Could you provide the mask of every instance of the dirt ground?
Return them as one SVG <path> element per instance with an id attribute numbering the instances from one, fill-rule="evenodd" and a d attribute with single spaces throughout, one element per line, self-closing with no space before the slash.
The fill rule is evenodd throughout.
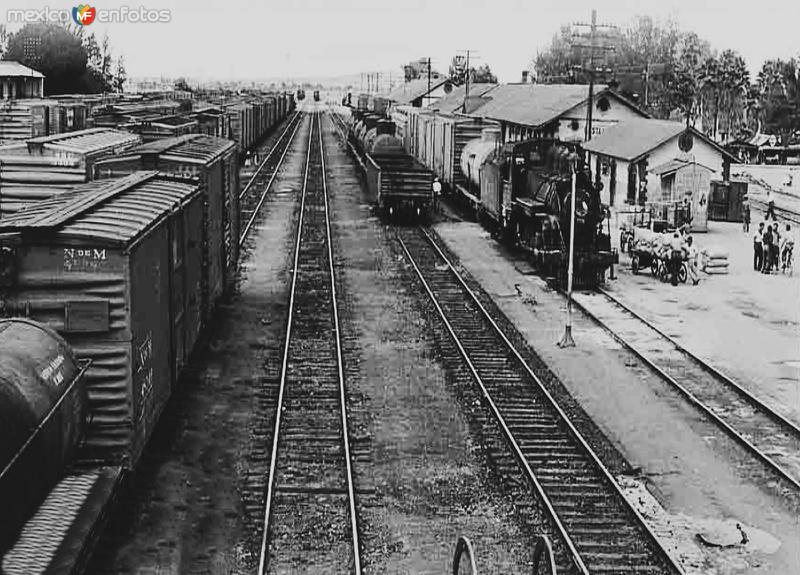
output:
<path id="1" fill-rule="evenodd" d="M 700 285 L 682 284 L 675 288 L 657 281 L 649 274 L 632 275 L 628 255 L 622 255 L 616 281 L 608 281 L 608 289 L 634 310 L 643 315 L 694 353 L 709 361 L 788 417 L 800 424 L 800 270 L 791 277 L 781 274 L 764 275 L 753 270 L 752 234 L 744 233 L 740 223 L 709 222 L 709 233 L 693 235 L 699 247 L 721 250 L 729 254 L 729 275 L 710 275 L 702 273 Z"/>
<path id="2" fill-rule="evenodd" d="M 326 147 L 339 269 L 338 276 L 345 342 L 345 364 L 351 410 L 351 431 L 356 447 L 355 469 L 362 526 L 366 571 L 374 573 L 448 573 L 457 538 L 464 534 L 475 543 L 481 573 L 529 573 L 530 555 L 525 537 L 514 525 L 510 505 L 490 485 L 463 415 L 447 386 L 444 371 L 431 351 L 433 344 L 416 300 L 422 295 L 403 279 L 403 260 L 394 243 L 392 229 L 372 216 L 353 167 L 332 136 L 327 138 Z"/>
<path id="3" fill-rule="evenodd" d="M 221 305 L 214 322 L 193 358 L 189 369 L 170 401 L 112 517 L 87 573 L 94 574 L 224 574 L 251 571 L 253 543 L 247 525 L 250 518 L 242 493 L 249 476 L 254 410 L 265 373 L 264 364 L 279 354 L 283 334 L 296 200 L 294 190 L 298 190 L 305 157 L 305 139 L 298 139 L 287 157 L 287 162 L 263 208 L 264 215 L 247 244 L 249 254 L 243 264 L 242 276 L 236 295 Z"/>
<path id="4" fill-rule="evenodd" d="M 437 224 L 436 230 L 465 267 L 479 282 L 605 434 L 639 472 L 639 482 L 629 489 L 633 500 L 652 521 L 654 529 L 674 547 L 688 573 L 735 574 L 785 574 L 795 572 L 800 562 L 800 521 L 795 508 L 765 479 L 760 481 L 742 473 L 743 453 L 630 355 L 610 335 L 579 314 L 575 317 L 574 334 L 578 347 L 564 350 L 555 346 L 564 331 L 564 300 L 539 278 L 529 273 L 530 268 L 503 250 L 478 224 L 463 222 Z M 707 531 L 723 531 L 733 521 L 752 534 L 748 544 L 719 548 L 699 544 L 698 535 Z"/>

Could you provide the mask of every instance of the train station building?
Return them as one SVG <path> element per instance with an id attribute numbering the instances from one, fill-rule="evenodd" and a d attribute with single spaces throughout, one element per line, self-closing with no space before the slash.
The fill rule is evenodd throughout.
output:
<path id="1" fill-rule="evenodd" d="M 44 76 L 39 72 L 26 66 L 14 61 L 0 61 L 0 99 L 6 100 L 30 98 L 42 98 L 44 94 Z"/>

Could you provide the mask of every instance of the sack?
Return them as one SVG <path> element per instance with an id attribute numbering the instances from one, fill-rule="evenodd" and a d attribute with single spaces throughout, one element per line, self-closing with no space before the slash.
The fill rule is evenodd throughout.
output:
<path id="1" fill-rule="evenodd" d="M 728 259 L 729 253 L 722 249 L 714 247 L 704 248 L 703 253 L 707 258 L 714 259 Z"/>
<path id="2" fill-rule="evenodd" d="M 728 268 L 729 264 L 727 261 L 715 260 L 707 261 L 704 267 L 707 268 L 717 268 L 715 269 Z"/>
<path id="3" fill-rule="evenodd" d="M 703 270 L 706 274 L 713 275 L 724 275 L 729 274 L 728 267 L 713 267 L 711 268 L 707 267 Z"/>

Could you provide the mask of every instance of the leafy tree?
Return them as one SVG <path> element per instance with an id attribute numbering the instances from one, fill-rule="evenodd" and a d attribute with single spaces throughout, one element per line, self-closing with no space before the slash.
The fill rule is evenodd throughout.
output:
<path id="1" fill-rule="evenodd" d="M 0 24 L 0 58 L 2 58 L 7 48 L 8 42 L 11 34 L 9 33 L 5 24 Z"/>
<path id="2" fill-rule="evenodd" d="M 793 58 L 787 61 L 779 60 L 771 60 L 764 63 L 757 79 L 756 88 L 759 95 L 759 111 L 765 132 L 780 135 L 782 144 L 790 143 L 794 134 L 800 129 L 800 67 L 797 59 Z"/>
<path id="3" fill-rule="evenodd" d="M 87 56 L 86 51 L 79 38 L 60 25 L 41 23 L 29 23 L 9 37 L 7 50 L 3 56 L 4 60 L 14 60 L 39 71 L 45 75 L 45 94 L 53 94 L 83 91 L 85 74 L 87 67 Z"/>
<path id="4" fill-rule="evenodd" d="M 474 68 L 471 69 L 471 77 L 473 82 L 478 83 L 497 83 L 497 77 L 492 73 L 488 64 L 485 64 L 476 69 Z"/>
<path id="5" fill-rule="evenodd" d="M 110 41 L 107 33 L 104 33 L 100 49 L 100 74 L 105 86 L 111 86 L 113 81 L 112 67 L 113 63 L 113 58 L 110 46 Z"/>
<path id="6" fill-rule="evenodd" d="M 749 82 L 749 74 L 744 59 L 737 53 L 731 50 L 725 50 L 717 57 L 709 57 L 701 68 L 701 82 L 700 95 L 704 126 L 711 126 L 707 131 L 716 139 L 722 132 L 730 136 L 738 131 L 738 126 L 746 121 L 745 109 Z"/>

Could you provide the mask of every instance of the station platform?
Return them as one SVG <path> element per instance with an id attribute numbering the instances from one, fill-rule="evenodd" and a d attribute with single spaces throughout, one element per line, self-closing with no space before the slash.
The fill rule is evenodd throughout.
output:
<path id="1" fill-rule="evenodd" d="M 4 575 L 68 575 L 80 573 L 88 558 L 104 524 L 103 518 L 117 490 L 122 474 L 122 467 L 101 467 L 96 469 L 76 471 L 65 476 L 52 490 L 34 515 L 27 521 L 14 545 L 0 560 L 0 572 Z"/>
<path id="2" fill-rule="evenodd" d="M 689 282 L 676 287 L 662 283 L 645 271 L 635 276 L 631 271 L 629 255 L 621 254 L 620 263 L 615 269 L 616 280 L 607 281 L 607 290 L 623 302 L 680 342 L 683 346 L 720 369 L 789 418 L 800 423 L 800 269 L 790 276 L 779 273 L 765 275 L 753 269 L 753 233 L 761 219 L 757 219 L 750 225 L 750 233 L 745 233 L 739 223 L 709 222 L 709 232 L 692 234 L 699 250 L 707 249 L 728 252 L 729 273 L 725 275 L 700 274 L 700 282 L 696 287 Z M 792 230 L 796 238 L 799 230 Z"/>

